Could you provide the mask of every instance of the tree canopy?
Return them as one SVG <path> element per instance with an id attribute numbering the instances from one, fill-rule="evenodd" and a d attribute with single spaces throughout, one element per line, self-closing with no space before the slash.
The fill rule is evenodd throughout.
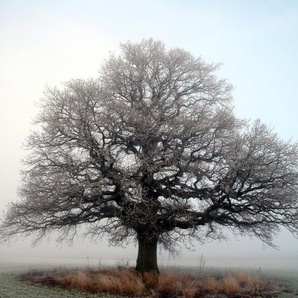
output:
<path id="1" fill-rule="evenodd" d="M 30 153 L 24 162 L 23 181 L 19 191 L 19 201 L 11 203 L 1 223 L 0 231 L 2 240 L 10 239 L 14 235 L 35 235 L 38 239 L 55 230 L 61 231 L 61 239 L 74 236 L 78 226 L 85 223 L 88 235 L 95 238 L 105 234 L 116 244 L 131 238 L 138 241 L 139 248 L 136 268 L 141 272 L 158 270 L 155 247 L 159 244 L 172 251 L 178 241 L 184 241 L 188 237 L 204 242 L 207 237 L 222 238 L 222 228 L 245 235 L 255 236 L 271 246 L 273 236 L 283 225 L 296 236 L 298 229 L 298 202 L 297 198 L 298 176 L 298 157 L 297 144 L 283 141 L 267 126 L 258 121 L 251 123 L 239 119 L 233 114 L 231 87 L 225 80 L 217 78 L 215 73 L 220 65 L 209 64 L 179 48 L 167 50 L 162 42 L 151 40 L 122 44 L 120 55 L 111 55 L 102 66 L 98 78 L 86 80 L 72 80 L 64 84 L 63 88 L 48 88 L 41 102 L 40 112 L 35 121 L 36 128 L 28 138 L 27 143 Z"/>

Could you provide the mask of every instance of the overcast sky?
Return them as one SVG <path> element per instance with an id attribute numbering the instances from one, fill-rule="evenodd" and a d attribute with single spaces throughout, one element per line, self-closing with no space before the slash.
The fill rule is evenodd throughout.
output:
<path id="1" fill-rule="evenodd" d="M 226 78 L 234 87 L 234 100 L 235 112 L 238 117 L 252 119 L 258 118 L 273 127 L 282 139 L 298 141 L 298 1 L 294 0 L 166 0 L 80 0 L 5 0 L 0 0 L 0 134 L 1 141 L 0 152 L 0 210 L 2 215 L 7 202 L 17 200 L 17 188 L 20 183 L 21 158 L 27 153 L 22 150 L 22 144 L 32 128 L 32 119 L 37 113 L 36 103 L 43 95 L 43 91 L 46 85 L 55 86 L 73 78 L 96 77 L 102 61 L 122 43 L 129 41 L 139 42 L 144 38 L 151 38 L 162 40 L 168 48 L 179 47 L 191 52 L 195 56 L 201 56 L 207 62 L 219 62 L 224 63 L 217 76 Z M 203 246 L 195 245 L 193 252 L 183 251 L 182 257 L 198 257 L 203 253 L 207 259 L 237 257 L 241 259 L 254 258 L 282 259 L 287 257 L 298 259 L 298 240 L 294 238 L 285 231 L 275 241 L 280 248 L 278 252 L 269 247 L 264 250 L 261 242 L 255 239 L 243 238 L 235 240 L 232 236 L 228 242 L 207 244 Z M 56 247 L 54 240 L 32 249 L 28 240 L 13 243 L 10 247 L 0 246 L 0 256 L 59 256 L 107 258 L 134 258 L 137 250 L 132 246 L 125 250 L 110 248 L 105 242 L 95 245 L 78 239 L 70 249 L 67 245 Z"/>

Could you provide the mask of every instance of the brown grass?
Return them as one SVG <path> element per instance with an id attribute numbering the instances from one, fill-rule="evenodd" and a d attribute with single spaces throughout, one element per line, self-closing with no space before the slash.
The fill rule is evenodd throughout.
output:
<path id="1" fill-rule="evenodd" d="M 160 294 L 160 297 L 194 297 L 198 289 L 197 286 L 197 282 L 195 277 L 189 274 L 179 274 L 178 272 L 170 271 L 164 271 L 161 272 L 159 279 L 158 288 L 157 286 L 156 292 Z"/>
<path id="2" fill-rule="evenodd" d="M 49 286 L 61 287 L 67 289 L 77 289 L 86 291 L 90 293 L 106 293 L 125 296 L 134 297 L 146 296 L 162 298 L 169 297 L 183 297 L 188 298 L 211 297 L 258 297 L 263 296 L 272 297 L 278 292 L 278 287 L 271 282 L 262 278 L 259 273 L 252 273 L 243 271 L 239 271 L 232 273 L 212 276 L 204 275 L 183 274 L 173 270 L 163 270 L 160 275 L 152 274 L 145 274 L 142 276 L 133 269 L 120 270 L 111 268 L 107 269 L 95 270 L 90 269 L 78 270 L 62 268 L 49 271 L 31 271 L 22 275 L 21 279 Z"/>
<path id="3" fill-rule="evenodd" d="M 241 292 L 241 288 L 237 279 L 236 280 L 236 276 L 229 275 L 225 277 L 224 277 L 220 283 L 219 286 L 219 291 L 224 293 L 225 294 L 230 295 L 234 295 Z"/>

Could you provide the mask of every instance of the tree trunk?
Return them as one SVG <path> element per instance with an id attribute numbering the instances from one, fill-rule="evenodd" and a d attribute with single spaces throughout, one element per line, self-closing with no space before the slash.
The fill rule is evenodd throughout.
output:
<path id="1" fill-rule="evenodd" d="M 146 273 L 144 272 L 159 274 L 159 271 L 157 263 L 157 249 L 158 237 L 153 237 L 149 239 L 148 238 L 141 235 L 138 235 L 137 240 L 138 238 L 138 254 L 137 259 L 136 270 L 142 274 Z"/>

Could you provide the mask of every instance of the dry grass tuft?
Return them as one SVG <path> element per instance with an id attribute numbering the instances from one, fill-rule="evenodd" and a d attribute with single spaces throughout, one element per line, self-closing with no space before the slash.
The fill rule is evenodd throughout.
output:
<path id="1" fill-rule="evenodd" d="M 210 278 L 207 278 L 202 281 L 201 280 L 201 284 L 200 288 L 202 292 L 205 292 L 215 294 L 219 291 L 219 281 L 217 280 L 213 277 L 208 277 Z"/>
<path id="2" fill-rule="evenodd" d="M 241 292 L 241 288 L 237 279 L 236 280 L 236 276 L 229 275 L 225 277 L 224 276 L 219 286 L 219 292 L 221 292 L 228 295 L 234 295 Z"/>
<path id="3" fill-rule="evenodd" d="M 114 294 L 123 294 L 127 295 L 138 294 L 144 291 L 145 287 L 141 275 L 134 271 L 130 270 L 122 270 L 110 269 L 112 270 L 107 270 L 95 272 L 94 271 L 76 272 L 69 280 L 69 276 L 65 281 L 65 288 L 74 288 L 83 289 L 89 292 L 93 293 L 104 292 Z"/>
<path id="4" fill-rule="evenodd" d="M 154 289 L 158 287 L 159 283 L 159 274 L 155 273 L 144 273 L 142 277 L 142 280 L 144 284 L 146 289 Z"/>
<path id="5" fill-rule="evenodd" d="M 157 289 L 158 292 L 162 294 L 162 297 L 171 297 L 175 294 L 175 297 L 194 297 L 194 296 L 197 291 L 197 284 L 196 279 L 194 276 L 187 274 L 180 274 L 176 272 L 170 271 L 162 271 L 159 278 L 159 283 Z"/>
<path id="6" fill-rule="evenodd" d="M 90 293 L 105 293 L 133 297 L 147 296 L 159 298 L 174 297 L 196 298 L 203 297 L 242 297 L 258 297 L 266 295 L 268 297 L 277 293 L 277 288 L 270 282 L 263 279 L 260 275 L 242 271 L 227 274 L 212 276 L 207 276 L 188 274 L 184 274 L 170 270 L 163 270 L 160 275 L 147 273 L 142 276 L 133 269 L 108 269 L 94 270 L 90 269 L 80 270 L 72 270 L 64 268 L 59 268 L 51 271 L 31 271 L 21 276 L 21 279 L 43 284 L 49 286 L 61 287 L 67 289 L 75 289 L 84 290 Z"/>

